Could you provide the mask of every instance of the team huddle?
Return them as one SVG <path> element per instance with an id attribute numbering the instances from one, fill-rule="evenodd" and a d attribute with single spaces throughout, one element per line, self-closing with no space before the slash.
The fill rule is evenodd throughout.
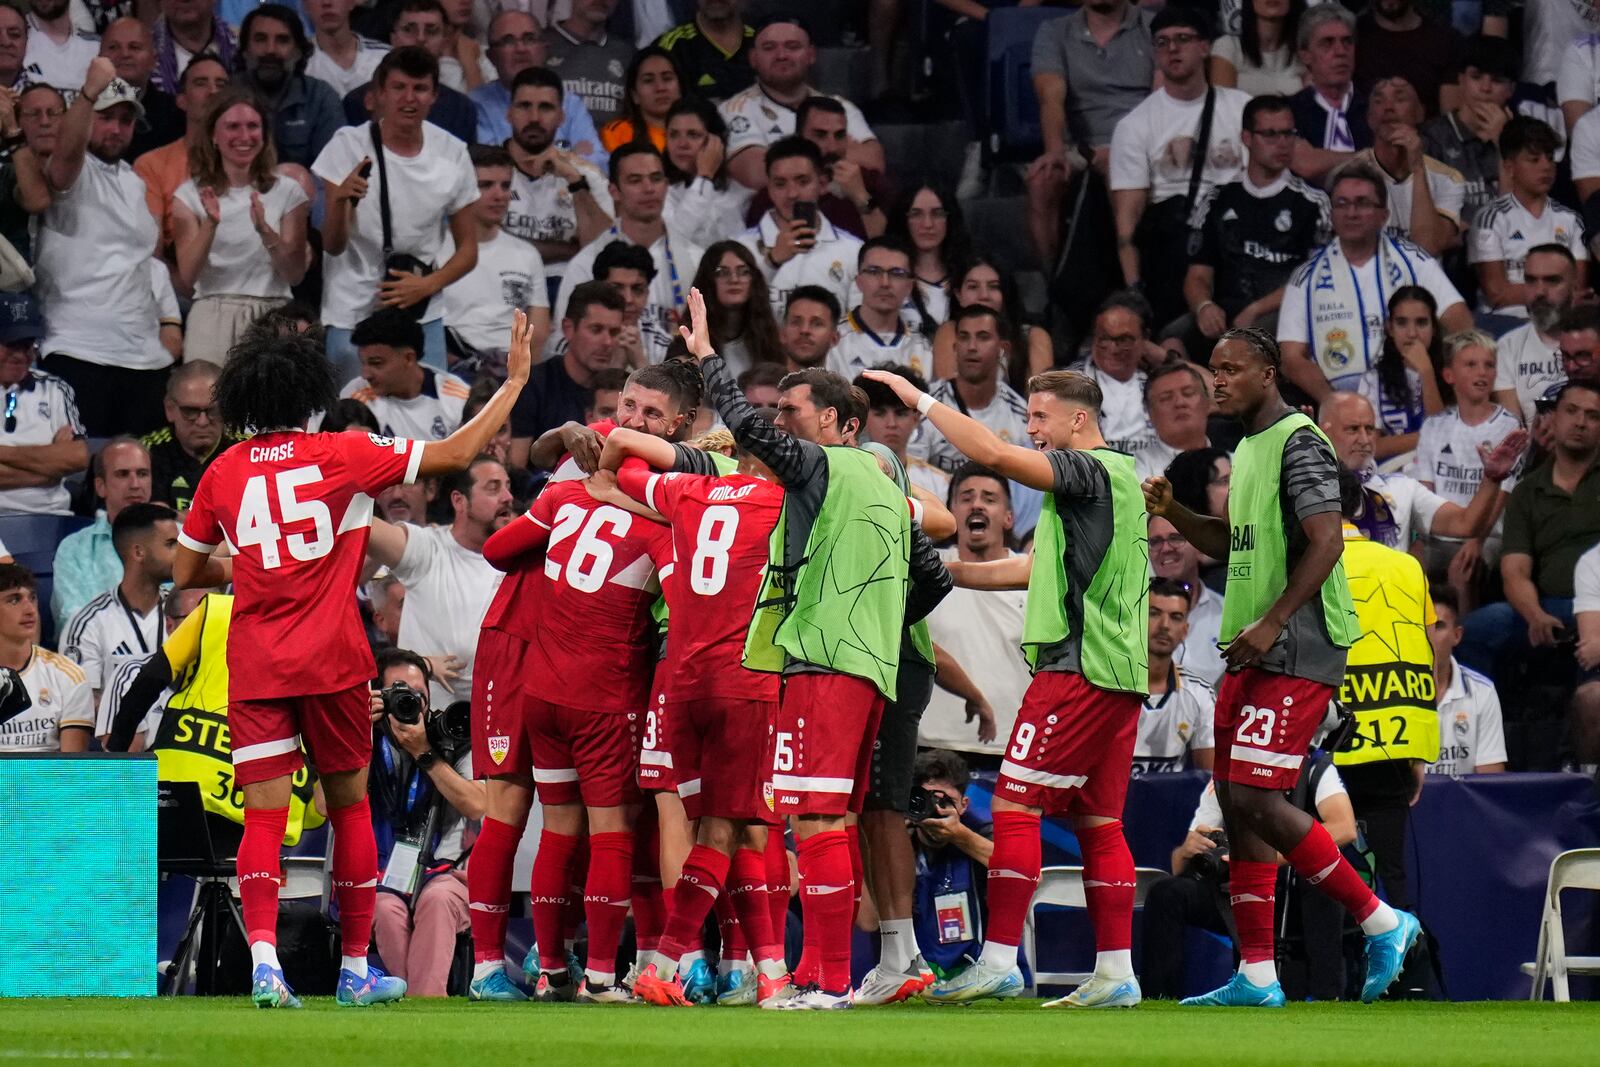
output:
<path id="1" fill-rule="evenodd" d="M 505 575 L 483 620 L 473 680 L 473 771 L 488 782 L 487 811 L 466 872 L 476 964 L 470 994 L 480 1000 L 755 1004 L 775 1010 L 828 1010 L 918 997 L 945 1004 L 1020 994 L 1018 944 L 1041 867 L 1040 817 L 1068 817 L 1078 838 L 1097 953 L 1093 977 L 1048 1007 L 1126 1007 L 1141 1000 L 1130 957 L 1135 871 L 1120 821 L 1147 679 L 1148 517 L 1162 515 L 1202 551 L 1231 563 L 1220 641 L 1229 670 L 1217 696 L 1215 781 L 1229 831 L 1241 966 L 1229 984 L 1186 1004 L 1283 1005 L 1273 960 L 1273 895 L 1279 857 L 1350 911 L 1367 935 L 1366 1001 L 1385 992 L 1420 930 L 1415 918 L 1378 901 L 1320 825 L 1284 798 L 1321 726 L 1356 632 L 1344 571 L 1335 456 L 1321 430 L 1277 395 L 1278 346 L 1259 330 L 1228 331 L 1211 356 L 1219 408 L 1245 423 L 1229 520 L 1194 515 L 1100 436 L 1100 387 L 1081 374 L 1050 370 L 1029 382 L 1029 448 L 1015 447 L 890 371 L 868 371 L 974 462 L 1045 494 L 1032 554 L 986 563 L 942 562 L 932 545 L 949 513 L 912 487 L 890 449 L 854 445 L 849 383 L 820 369 L 786 377 L 777 410 L 753 408 L 711 346 L 701 295 L 691 291 L 688 358 L 636 370 L 613 421 L 588 428 L 582 448 L 565 429 L 535 443 L 535 453 L 571 452 L 527 513 L 490 536 L 483 556 Z M 376 493 L 385 486 L 467 466 L 506 418 L 531 366 L 526 321 L 518 314 L 505 385 L 476 417 L 439 443 L 302 431 L 333 391 L 319 350 L 296 337 L 258 337 L 237 347 L 216 387 L 226 422 L 258 429 L 208 470 L 185 522 L 175 575 L 181 587 L 236 585 L 229 712 L 247 815 L 237 868 L 258 1006 L 298 1006 L 275 954 L 279 850 L 301 748 L 320 774 L 334 830 L 333 878 L 343 944 L 337 1001 L 358 1006 L 400 999 L 406 984 L 367 963 L 379 866 L 364 781 L 371 739 L 366 686 L 373 673 L 353 598 Z M 984 947 L 972 964 L 940 980 L 912 945 L 891 947 L 858 988 L 851 978 L 851 926 L 864 878 L 857 819 L 903 809 L 935 652 L 922 621 L 952 587 L 1028 589 L 1022 649 L 1034 672 L 996 782 Z M 525 990 L 504 971 L 513 859 L 536 798 L 544 819 L 529 889 L 538 959 Z M 750 957 L 731 985 L 714 994 L 700 934 L 714 908 L 722 919 L 723 956 Z M 792 972 L 783 949 L 791 879 L 785 828 L 792 830 L 805 938 Z M 728 432 L 680 441 L 703 392 Z M 639 950 L 630 970 L 617 974 L 617 952 L 630 913 Z M 569 959 L 579 921 L 587 924 L 587 961 Z"/>

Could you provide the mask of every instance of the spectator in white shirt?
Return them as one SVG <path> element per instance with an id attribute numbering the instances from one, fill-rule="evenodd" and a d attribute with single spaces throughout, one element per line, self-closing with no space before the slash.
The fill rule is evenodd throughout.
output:
<path id="1" fill-rule="evenodd" d="M 811 142 L 797 136 L 776 141 L 765 152 L 768 189 L 774 206 L 739 239 L 755 253 L 768 282 L 775 315 L 785 313 L 790 293 L 801 286 L 816 285 L 830 291 L 841 308 L 850 304 L 861 241 L 838 229 L 818 212 L 817 201 L 822 189 L 823 164 L 820 150 Z"/>
<path id="2" fill-rule="evenodd" d="M 616 223 L 570 259 L 553 310 L 553 318 L 562 318 L 575 286 L 594 279 L 594 260 L 607 245 L 619 239 L 648 249 L 656 268 L 643 318 L 671 337 L 685 312 L 688 283 L 698 268 L 704 250 L 667 225 L 663 213 L 668 188 L 662 155 L 651 144 L 634 141 L 619 146 L 609 159 L 610 180 L 608 190 L 616 206 Z"/>
<path id="3" fill-rule="evenodd" d="M 509 476 L 501 462 L 483 455 L 466 470 L 449 475 L 440 482 L 440 499 L 448 502 L 453 519 L 449 525 L 422 527 L 374 520 L 367 556 L 387 568 L 405 586 L 405 609 L 401 614 L 396 643 L 427 657 L 433 670 L 431 689 L 434 706 L 442 707 L 471 694 L 473 663 L 483 616 L 502 576 L 482 558 L 484 541 L 514 518 Z"/>
<path id="4" fill-rule="evenodd" d="M 1213 723 L 1215 696 L 1211 688 L 1176 662 L 1174 652 L 1183 645 L 1188 633 L 1189 593 L 1181 582 L 1158 577 L 1151 579 L 1148 604 L 1148 692 L 1143 701 L 1133 755 L 1133 775 L 1180 771 L 1189 768 L 1211 771 L 1215 749 Z"/>
<path id="5" fill-rule="evenodd" d="M 503 225 L 511 202 L 514 168 L 509 154 L 503 147 L 474 145 L 468 150 L 474 166 L 479 197 L 473 208 L 478 240 L 478 261 L 470 272 L 443 291 L 443 320 L 460 344 L 478 354 L 505 354 L 510 346 L 510 324 L 515 310 L 523 310 L 528 317 L 533 351 L 541 351 L 550 332 L 550 311 L 544 264 L 533 244 L 506 233 Z"/>
<path id="6" fill-rule="evenodd" d="M 764 364 L 782 366 L 784 352 L 765 279 L 751 251 L 738 240 L 716 241 L 706 249 L 693 283 L 705 297 L 710 334 L 731 375 L 737 379 L 752 367 Z"/>
<path id="7" fill-rule="evenodd" d="M 623 326 L 615 347 L 615 365 L 630 370 L 664 361 L 675 337 L 664 329 L 658 320 L 647 312 L 651 300 L 652 284 L 658 272 L 656 263 L 646 248 L 618 239 L 606 246 L 594 260 L 595 280 L 609 284 L 624 298 Z M 551 349 L 551 359 L 564 354 L 568 341 L 563 334 Z"/>
<path id="8" fill-rule="evenodd" d="M 351 27 L 350 16 L 360 0 L 303 0 L 303 9 L 314 30 L 314 50 L 306 63 L 305 74 L 331 85 L 341 98 L 370 81 L 378 64 L 389 50 L 389 44 L 361 36 Z"/>
<path id="9" fill-rule="evenodd" d="M 1415 243 L 1383 231 L 1390 214 L 1389 183 L 1383 171 L 1368 160 L 1354 160 L 1341 165 L 1329 179 L 1334 238 L 1291 276 L 1284 292 L 1276 333 L 1282 349 L 1284 378 L 1318 402 L 1335 389 L 1356 389 L 1361 376 L 1375 365 L 1383 346 L 1385 313 L 1392 290 L 1407 283 L 1424 287 L 1433 295 L 1447 334 L 1472 327 L 1472 314 L 1438 262 Z"/>
<path id="10" fill-rule="evenodd" d="M 340 397 L 352 397 L 367 405 L 377 419 L 383 435 L 416 440 L 444 440 L 460 425 L 469 386 L 456 376 L 422 365 L 419 358 L 423 339 L 422 327 L 406 312 L 399 309 L 381 309 L 358 324 L 350 337 L 360 356 L 360 376 L 345 384 Z"/>
<path id="11" fill-rule="evenodd" d="M 1180 357 L 1174 357 L 1147 374 L 1143 392 L 1144 408 L 1154 433 L 1143 448 L 1134 454 L 1137 474 L 1141 479 L 1164 473 L 1168 464 L 1182 452 L 1209 447 L 1207 420 L 1212 408 L 1209 383 L 1204 373 L 1193 363 Z"/>
<path id="12" fill-rule="evenodd" d="M 1404 551 L 1409 549 L 1414 539 L 1434 536 L 1464 539 L 1484 536 L 1493 524 L 1500 507 L 1500 485 L 1518 463 L 1526 443 L 1525 433 L 1510 433 L 1491 451 L 1480 447 L 1484 478 L 1466 505 L 1450 502 L 1406 474 L 1378 474 L 1373 456 L 1377 433 L 1372 405 L 1366 398 L 1356 393 L 1338 392 L 1330 394 L 1318 409 L 1318 424 L 1331 441 L 1340 462 L 1360 476 L 1369 504 L 1354 521 L 1368 539 Z"/>
<path id="13" fill-rule="evenodd" d="M 324 225 L 324 288 L 321 317 L 327 328 L 327 355 L 337 371 L 352 372 L 356 354 L 349 335 L 355 324 L 379 306 L 409 309 L 423 323 L 426 342 L 423 360 L 439 370 L 446 366 L 442 314 L 436 295 L 471 270 L 477 259 L 477 226 L 470 207 L 477 198 L 476 180 L 465 145 L 425 119 L 438 90 L 438 61 L 422 48 L 409 47 L 392 50 L 380 64 L 372 87 L 376 125 L 339 129 L 311 168 L 324 185 L 328 200 Z M 380 202 L 386 173 L 393 245 L 384 247 Z M 390 255 L 407 255 L 431 271 L 423 274 L 390 266 Z M 446 262 L 436 263 L 447 227 L 456 249 Z M 381 133 L 383 160 L 378 160 L 372 131 Z"/>
<path id="14" fill-rule="evenodd" d="M 1469 506 L 1483 479 L 1483 460 L 1479 450 L 1491 449 L 1520 426 L 1518 419 L 1491 398 L 1496 373 L 1496 357 L 1493 339 L 1477 330 L 1455 334 L 1446 340 L 1444 378 L 1453 390 L 1457 403 L 1425 420 L 1411 473 L 1423 487 L 1462 507 Z M 1499 556 L 1499 517 L 1516 478 L 1508 478 L 1500 485 L 1501 495 L 1494 504 L 1492 529 L 1487 535 L 1462 541 L 1437 535 L 1427 538 L 1424 567 L 1435 580 L 1445 576 L 1469 609 L 1477 603 L 1476 588 L 1486 567 L 1496 567 Z"/>
<path id="15" fill-rule="evenodd" d="M 269 119 L 255 96 L 246 90 L 228 89 L 211 98 L 201 131 L 190 149 L 194 176 L 174 194 L 173 217 L 179 285 L 193 297 L 184 349 L 185 360 L 203 360 L 221 365 L 242 331 L 266 310 L 291 298 L 291 288 L 303 278 L 310 258 L 306 236 L 310 197 L 301 181 L 310 182 L 303 168 L 278 166 L 269 133 Z"/>
<path id="16" fill-rule="evenodd" d="M 728 155 L 731 174 L 751 189 L 761 189 L 772 177 L 763 154 L 778 141 L 796 134 L 796 112 L 801 103 L 817 93 L 808 82 L 817 55 L 809 31 L 797 14 L 774 12 L 758 22 L 750 51 L 750 64 L 757 76 L 754 85 L 722 102 L 720 108 L 729 129 Z M 885 154 L 857 106 L 840 98 L 847 112 L 851 145 L 845 156 L 868 170 L 885 171 Z"/>
<path id="17" fill-rule="evenodd" d="M 98 56 L 91 64 L 82 92 L 67 110 L 56 149 L 45 164 L 46 177 L 55 193 L 38 224 L 38 289 L 49 331 L 40 347 L 46 354 L 43 367 L 74 385 L 84 426 L 92 437 L 145 432 L 160 425 L 166 376 L 174 358 L 160 340 L 161 312 L 152 288 L 150 258 L 157 242 L 157 224 L 146 203 L 144 183 L 122 159 L 141 109 L 134 88 L 114 75 L 110 60 Z"/>
<path id="18" fill-rule="evenodd" d="M 1019 652 L 1026 597 L 1022 590 L 983 590 L 962 586 L 959 571 L 968 566 L 1009 559 L 1015 555 L 1008 542 L 1013 520 L 1006 478 L 974 463 L 966 463 L 952 477 L 949 505 L 957 523 L 956 546 L 940 552 L 957 578 L 957 585 L 927 619 L 938 659 L 935 690 L 919 726 L 919 745 L 987 755 L 996 770 L 1029 681 L 1027 662 Z M 959 691 L 975 691 L 980 699 L 959 695 Z"/>
<path id="19" fill-rule="evenodd" d="M 1505 772 L 1507 760 L 1501 704 L 1494 684 L 1489 678 L 1460 664 L 1453 654 L 1463 635 L 1460 604 L 1453 588 L 1434 586 L 1431 593 L 1437 619 L 1428 632 L 1434 655 L 1434 675 L 1440 733 L 1439 759 L 1425 768 L 1426 772 L 1454 776 Z"/>
<path id="20" fill-rule="evenodd" d="M 1135 455 L 1150 449 L 1156 440 L 1155 431 L 1145 410 L 1144 391 L 1147 375 L 1140 365 L 1147 357 L 1150 342 L 1149 305 L 1137 292 L 1130 290 L 1113 294 L 1103 303 L 1094 323 L 1090 355 L 1071 368 L 1093 379 L 1102 390 L 1101 427 L 1109 447 Z"/>
<path id="21" fill-rule="evenodd" d="M 981 422 L 997 436 L 1009 444 L 1026 447 L 1028 422 L 1026 399 L 1011 388 L 1001 375 L 1001 363 L 1005 353 L 1006 326 L 1002 314 L 984 305 L 969 305 L 958 310 L 954 319 L 956 338 L 956 371 L 953 377 L 935 382 L 930 395 Z M 912 450 L 923 453 L 932 464 L 951 472 L 967 461 L 930 423 L 922 427 L 922 439 Z M 1017 503 L 1016 496 L 1023 487 L 1012 486 L 1010 503 Z"/>
<path id="22" fill-rule="evenodd" d="M 751 190 L 729 178 L 726 161 L 726 126 L 716 107 L 698 96 L 690 96 L 677 101 L 668 112 L 666 123 L 665 167 L 669 182 L 665 214 L 669 224 L 695 243 L 707 247 L 721 239 L 736 236 L 745 229 L 745 210 L 751 199 Z"/>
<path id="23" fill-rule="evenodd" d="M 28 41 L 24 63 L 27 80 L 51 85 L 64 93 L 74 92 L 85 82 L 90 62 L 99 54 L 99 39 L 92 34 L 79 31 L 73 25 L 70 0 L 27 0 L 30 11 Z"/>
<path id="24" fill-rule="evenodd" d="M 0 751 L 11 753 L 86 752 L 96 722 L 91 690 L 83 671 L 69 659 L 39 646 L 40 620 L 36 578 L 23 566 L 12 563 L 0 565 L 0 666 L 16 671 L 33 703 L 26 711 L 0 724 Z"/>
<path id="25" fill-rule="evenodd" d="M 848 313 L 840 329 L 840 338 L 828 356 L 827 369 L 848 380 L 866 369 L 888 362 L 908 365 L 920 376 L 931 372 L 931 347 L 916 323 L 909 323 L 901 313 L 915 286 L 912 250 L 896 238 L 874 237 L 862 244 L 858 254 L 856 280 L 863 301 Z"/>
<path id="26" fill-rule="evenodd" d="M 35 298 L 25 292 L 0 295 L 0 409 L 3 413 L 0 437 L 0 514 L 70 514 L 72 500 L 61 479 L 87 468 L 89 455 L 73 389 L 65 381 L 33 367 L 38 339 L 46 333 Z"/>
<path id="27" fill-rule="evenodd" d="M 1456 243 L 1461 232 L 1466 190 L 1465 180 L 1458 171 L 1426 155 L 1418 128 L 1427 116 L 1416 90 L 1404 77 L 1394 76 L 1379 80 L 1371 90 L 1367 117 L 1374 136 L 1373 147 L 1356 157 L 1374 162 L 1380 169 L 1388 186 L 1389 228 L 1410 240 L 1435 257 Z"/>
<path id="28" fill-rule="evenodd" d="M 1529 249 L 1523 267 L 1529 322 L 1501 336 L 1497 342 L 1497 373 L 1493 398 L 1530 427 L 1536 419 L 1536 405 L 1549 387 L 1565 379 L 1559 344 L 1560 325 L 1572 309 L 1577 286 L 1577 266 L 1574 254 L 1565 245 L 1545 244 Z M 1596 331 L 1595 342 L 1600 344 L 1600 317 L 1589 316 Z"/>
<path id="29" fill-rule="evenodd" d="M 1584 223 L 1579 213 L 1551 199 L 1549 193 L 1556 177 L 1555 155 L 1561 144 L 1554 131 L 1536 119 L 1518 116 L 1509 120 L 1499 137 L 1503 194 L 1479 211 L 1473 222 L 1468 258 L 1475 268 L 1480 288 L 1480 312 L 1527 318 L 1527 304 L 1532 295 L 1525 278 L 1525 262 L 1531 248 L 1552 243 L 1567 247 L 1576 261 L 1576 283 L 1581 289 L 1586 280 L 1588 253 L 1583 240 Z"/>
<path id="30" fill-rule="evenodd" d="M 1578 759 L 1591 766 L 1600 760 L 1600 544 L 1581 554 L 1575 567 L 1573 612 L 1577 631 L 1576 659 L 1582 672 L 1573 699 L 1572 710 Z"/>
<path id="31" fill-rule="evenodd" d="M 1205 585 L 1200 576 L 1201 555 L 1166 518 L 1151 517 L 1148 532 L 1151 570 L 1155 576 L 1175 582 L 1184 588 L 1187 596 L 1186 631 L 1171 656 L 1172 660 L 1214 689 L 1219 683 L 1225 668 L 1218 644 L 1222 611 L 1221 597 Z"/>

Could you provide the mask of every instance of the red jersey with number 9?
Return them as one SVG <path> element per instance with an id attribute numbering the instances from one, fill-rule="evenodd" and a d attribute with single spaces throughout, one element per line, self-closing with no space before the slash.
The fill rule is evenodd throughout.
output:
<path id="1" fill-rule="evenodd" d="M 543 578 L 534 607 L 536 639 L 530 642 L 525 678 L 527 693 L 552 704 L 606 713 L 641 712 L 647 705 L 655 661 L 651 607 L 660 595 L 657 567 L 671 559 L 671 534 L 667 527 L 590 497 L 582 481 L 567 481 L 547 485 L 523 520 L 548 529 Z"/>
<path id="2" fill-rule="evenodd" d="M 359 432 L 315 433 L 276 431 L 236 444 L 217 458 L 205 472 L 184 520 L 179 542 L 196 552 L 209 553 L 225 541 L 232 548 L 235 603 L 228 644 L 231 700 L 259 700 L 332 693 L 372 678 L 375 667 L 357 606 L 355 588 L 366 553 L 375 496 L 390 485 L 415 481 L 425 443 Z"/>
<path id="3" fill-rule="evenodd" d="M 679 473 L 645 474 L 627 466 L 619 474 L 619 485 L 671 521 L 675 559 L 671 573 L 664 578 L 669 607 L 668 646 L 669 673 L 666 691 L 670 701 L 717 697 L 776 702 L 779 698 L 780 675 L 749 670 L 742 666 L 744 647 L 769 552 L 769 538 L 783 510 L 784 489 L 776 483 L 742 474 L 716 477 Z"/>

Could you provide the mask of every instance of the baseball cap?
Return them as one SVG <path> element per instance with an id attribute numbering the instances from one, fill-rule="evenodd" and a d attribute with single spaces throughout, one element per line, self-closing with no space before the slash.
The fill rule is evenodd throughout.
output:
<path id="1" fill-rule="evenodd" d="M 28 292 L 0 293 L 0 343 L 14 345 L 24 341 L 37 340 L 45 335 L 46 330 L 39 305 L 35 298 Z"/>
<path id="2" fill-rule="evenodd" d="M 131 104 L 139 116 L 144 115 L 144 109 L 139 99 L 137 90 L 129 83 L 120 77 L 115 77 L 96 99 L 93 107 L 96 112 L 104 111 L 119 104 Z"/>

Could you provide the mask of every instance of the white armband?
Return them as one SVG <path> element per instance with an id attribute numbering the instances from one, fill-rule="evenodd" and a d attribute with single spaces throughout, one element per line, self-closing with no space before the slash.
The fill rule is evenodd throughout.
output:
<path id="1" fill-rule="evenodd" d="M 924 416 L 927 416 L 932 407 L 940 403 L 931 394 L 923 393 L 917 402 L 916 406 L 919 413 Z"/>

